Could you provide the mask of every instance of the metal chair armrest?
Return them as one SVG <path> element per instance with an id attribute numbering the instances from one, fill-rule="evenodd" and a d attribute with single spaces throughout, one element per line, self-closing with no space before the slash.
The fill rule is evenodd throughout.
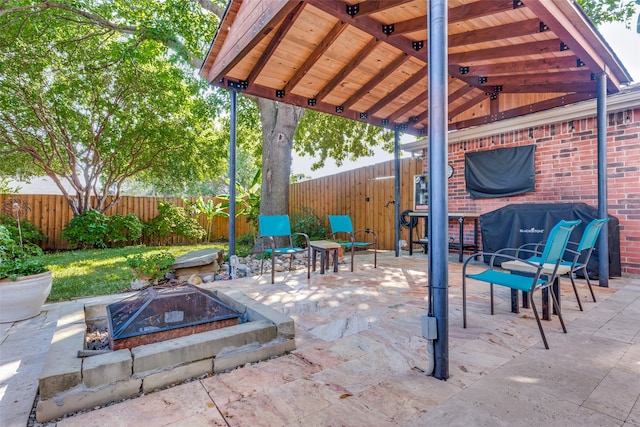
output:
<path id="1" fill-rule="evenodd" d="M 306 246 L 307 248 L 310 247 L 310 239 L 308 235 L 304 233 L 300 232 L 293 232 L 291 236 L 299 235 L 304 237 L 306 242 Z"/>
<path id="2" fill-rule="evenodd" d="M 365 229 L 361 230 L 356 230 L 352 232 L 355 241 L 355 236 L 357 233 L 361 233 L 372 234 L 374 242 L 377 242 L 377 236 L 375 232 L 373 230 L 369 229 Z"/>

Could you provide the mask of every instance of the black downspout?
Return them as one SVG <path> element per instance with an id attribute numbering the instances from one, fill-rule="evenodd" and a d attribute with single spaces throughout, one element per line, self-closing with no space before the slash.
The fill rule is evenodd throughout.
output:
<path id="1" fill-rule="evenodd" d="M 597 82 L 597 135 L 598 171 L 598 214 L 599 218 L 608 218 L 607 189 L 607 100 L 606 96 L 607 92 L 607 75 L 606 71 L 596 76 Z M 609 258 L 608 235 L 608 223 L 604 223 L 600 236 L 598 249 L 599 253 L 599 286 L 604 287 L 608 287 L 609 281 Z"/>
<path id="2" fill-rule="evenodd" d="M 433 314 L 436 320 L 437 336 L 434 342 L 435 364 L 433 374 L 435 378 L 446 380 L 449 376 L 448 329 L 448 208 L 447 185 L 445 167 L 447 160 L 448 141 L 447 136 L 448 106 L 447 78 L 448 74 L 447 0 L 428 0 L 428 84 L 429 100 L 428 143 L 429 217 L 428 226 L 429 288 L 433 296 Z"/>
<path id="3" fill-rule="evenodd" d="M 395 235 L 395 257 L 399 257 L 400 253 L 400 245 L 399 243 L 401 235 L 400 224 L 400 181 L 401 177 L 399 153 L 399 130 L 395 128 L 394 137 L 394 171 L 395 177 L 394 184 L 394 219 Z"/>
<path id="4" fill-rule="evenodd" d="M 230 93 L 231 101 L 230 105 L 231 109 L 230 114 L 230 125 L 229 178 L 230 181 L 229 186 L 229 256 L 235 255 L 236 249 L 236 133 L 237 111 L 237 92 L 231 89 Z M 231 261 L 229 264 L 230 274 L 232 273 Z"/>

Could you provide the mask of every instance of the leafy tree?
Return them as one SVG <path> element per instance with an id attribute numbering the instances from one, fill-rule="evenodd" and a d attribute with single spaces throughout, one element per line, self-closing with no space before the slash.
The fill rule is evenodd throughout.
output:
<path id="1" fill-rule="evenodd" d="M 609 22 L 623 22 L 630 29 L 632 18 L 636 12 L 636 8 L 640 6 L 640 0 L 576 0 L 585 13 L 596 26 Z M 638 22 L 640 33 L 640 18 Z"/>
<path id="2" fill-rule="evenodd" d="M 188 64 L 196 69 L 200 67 L 205 53 L 213 37 L 218 20 L 224 12 L 222 0 L 169 0 L 160 3 L 150 0 L 142 0 L 132 3 L 110 1 L 102 2 L 83 0 L 52 2 L 22 0 L 0 4 L 0 24 L 11 29 L 11 34 L 4 37 L 4 46 L 9 46 L 13 40 L 21 40 L 27 35 L 32 34 L 33 52 L 21 51 L 16 54 L 28 59 L 52 47 L 84 48 L 89 39 L 99 39 L 91 49 L 82 51 L 92 58 L 93 49 L 107 42 L 112 43 L 115 51 L 119 45 L 121 56 L 108 55 L 94 69 L 116 64 L 118 69 L 131 56 L 136 57 L 138 49 L 148 49 L 147 44 L 157 48 L 158 59 L 165 62 Z M 294 134 L 304 109 L 263 99 L 255 99 L 253 105 L 240 95 L 239 100 L 239 143 L 255 156 L 262 158 L 261 212 L 267 214 L 285 213 L 288 209 L 288 195 L 291 166 L 291 153 L 294 146 Z M 157 168 L 150 167 L 131 174 L 116 183 L 116 195 L 125 179 L 134 176 L 162 191 L 173 189 L 169 184 L 206 181 L 203 173 L 195 174 L 186 180 L 178 180 L 172 173 L 170 181 L 157 172 Z M 357 140 L 364 147 L 378 144 L 381 139 L 390 140 L 389 133 L 374 127 L 367 128 L 353 122 L 343 121 L 339 127 L 346 130 L 354 126 L 351 142 L 340 146 L 348 148 Z M 191 156 L 187 154 L 174 159 L 183 175 L 198 169 L 190 167 L 205 156 L 195 154 Z M 314 167 L 320 167 L 326 157 L 341 152 L 326 146 L 342 139 L 338 133 L 333 133 L 336 139 L 324 138 L 319 143 L 321 159 Z M 218 141 L 218 151 L 229 144 L 224 131 L 229 126 L 222 126 L 208 135 L 201 129 L 202 140 Z M 47 38 L 37 38 L 43 34 L 30 24 L 34 20 L 42 26 L 49 22 L 56 23 L 51 27 L 58 45 Z M 27 159 L 33 152 L 13 152 L 21 159 L 15 165 L 28 165 Z M 312 150 L 309 137 L 296 145 L 307 152 Z M 221 100 L 229 96 L 222 91 L 212 90 L 213 99 Z M 28 168 L 13 168 L 15 173 L 33 172 Z M 84 158 L 95 158 L 95 152 L 83 153 Z M 356 157 L 367 150 L 356 150 L 353 155 Z M 59 171 L 43 170 L 57 177 Z M 152 91 L 141 95 L 154 99 Z M 255 133 L 262 130 L 261 142 Z M 66 29 L 73 29 L 65 39 Z M 303 133 L 299 135 L 310 135 L 315 132 Z M 137 144 L 147 144 L 146 139 Z M 82 128 L 81 124 L 76 124 L 75 128 Z M 260 113 L 256 114 L 255 103 Z M 69 196 L 71 204 L 75 198 Z M 161 99 L 154 102 L 167 102 Z M 161 157 L 153 154 L 154 159 Z"/>
<path id="3" fill-rule="evenodd" d="M 154 40 L 137 38 L 121 31 L 109 31 L 91 26 L 75 13 L 62 8 L 54 10 L 47 8 L 35 14 L 17 7 L 0 14 L 1 36 L 0 77 L 0 154 L 14 165 L 13 173 L 25 175 L 48 175 L 55 181 L 76 215 L 88 209 L 96 209 L 103 212 L 118 201 L 122 184 L 133 175 L 162 183 L 166 187 L 185 181 L 198 181 L 220 174 L 224 160 L 210 138 L 217 99 L 213 92 L 187 68 L 168 56 L 165 45 Z M 104 14 L 111 12 L 112 4 L 98 3 Z M 71 195 L 61 184 L 66 180 L 76 192 Z M 36 9 L 45 3 L 37 3 L 30 8 Z"/>
<path id="4" fill-rule="evenodd" d="M 21 188 L 20 186 L 11 186 L 8 178 L 6 177 L 0 177 L 0 194 L 11 194 L 20 192 Z"/>

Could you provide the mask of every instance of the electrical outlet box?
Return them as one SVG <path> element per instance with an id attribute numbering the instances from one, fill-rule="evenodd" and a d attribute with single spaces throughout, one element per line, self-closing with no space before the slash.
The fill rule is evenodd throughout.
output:
<path id="1" fill-rule="evenodd" d="M 426 315 L 421 317 L 422 323 L 422 334 L 424 338 L 431 340 L 437 339 L 437 319 L 434 317 Z"/>

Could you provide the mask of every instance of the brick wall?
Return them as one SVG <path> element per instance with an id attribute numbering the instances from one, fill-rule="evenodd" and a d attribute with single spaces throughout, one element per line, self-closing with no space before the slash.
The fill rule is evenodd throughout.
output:
<path id="1" fill-rule="evenodd" d="M 449 148 L 449 162 L 455 169 L 454 175 L 449 181 L 449 211 L 484 213 L 512 204 L 526 203 L 581 202 L 597 207 L 597 132 L 595 117 L 539 125 L 452 143 Z M 620 244 L 622 271 L 623 275 L 640 275 L 640 105 L 618 111 L 609 109 L 607 136 L 608 190 L 608 212 L 620 220 Z M 536 144 L 536 157 L 535 161 L 536 177 L 535 192 L 517 196 L 487 199 L 471 199 L 465 189 L 464 170 L 464 159 L 465 153 L 501 148 L 529 145 Z M 424 166 L 426 174 L 427 164 L 425 160 Z M 453 228 L 449 234 L 455 235 Z"/>

